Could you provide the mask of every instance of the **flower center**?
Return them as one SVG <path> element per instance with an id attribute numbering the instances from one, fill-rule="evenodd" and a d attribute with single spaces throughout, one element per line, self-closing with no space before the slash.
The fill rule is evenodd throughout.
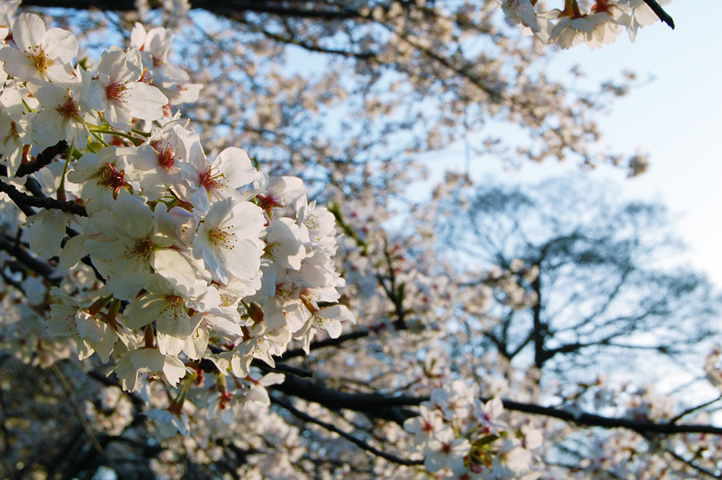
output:
<path id="1" fill-rule="evenodd" d="M 64 103 L 56 108 L 56 110 L 63 118 L 68 119 L 72 119 L 78 115 L 79 111 L 79 106 L 77 102 L 75 102 L 69 90 L 67 90 L 66 98 Z"/>
<path id="2" fill-rule="evenodd" d="M 320 223 L 317 216 L 313 214 L 311 214 L 306 216 L 304 220 L 304 224 L 310 229 L 308 230 L 315 230 L 319 228 L 320 224 Z"/>
<path id="3" fill-rule="evenodd" d="M 170 144 L 162 139 L 157 141 L 151 142 L 151 146 L 156 152 L 159 165 L 167 170 L 174 166 L 176 156 Z"/>
<path id="4" fill-rule="evenodd" d="M 166 296 L 166 305 L 162 310 L 169 310 L 176 321 L 180 317 L 185 313 L 185 301 L 182 297 L 174 295 Z"/>
<path id="5" fill-rule="evenodd" d="M 201 185 L 209 191 L 221 185 L 221 179 L 225 177 L 222 173 L 218 173 L 214 175 L 212 169 L 210 169 L 205 172 L 201 174 L 199 180 Z"/>
<path id="6" fill-rule="evenodd" d="M 222 248 L 231 249 L 235 248 L 235 235 L 229 232 L 225 231 L 219 227 L 208 230 L 208 235 L 209 241 L 215 245 Z"/>
<path id="7" fill-rule="evenodd" d="M 267 195 L 258 195 L 256 198 L 258 199 L 259 205 L 263 210 L 268 211 L 275 207 L 279 207 L 283 206 L 282 200 L 270 194 Z"/>
<path id="8" fill-rule="evenodd" d="M 147 238 L 137 240 L 135 244 L 130 253 L 138 256 L 145 260 L 150 258 L 151 254 L 154 250 L 152 242 Z"/>
<path id="9" fill-rule="evenodd" d="M 106 163 L 106 167 L 101 171 L 101 180 L 97 183 L 112 189 L 114 199 L 116 199 L 121 188 L 129 186 L 128 182 L 125 179 L 125 170 L 118 171 L 111 163 Z"/>
<path id="10" fill-rule="evenodd" d="M 123 84 L 116 82 L 109 84 L 106 88 L 106 95 L 108 100 L 118 102 L 124 102 L 123 97 L 125 96 L 126 86 Z"/>
<path id="11" fill-rule="evenodd" d="M 45 73 L 49 65 L 49 60 L 46 54 L 40 46 L 36 45 L 31 47 L 29 52 L 26 52 L 26 54 L 33 64 L 36 69 L 40 72 Z"/>

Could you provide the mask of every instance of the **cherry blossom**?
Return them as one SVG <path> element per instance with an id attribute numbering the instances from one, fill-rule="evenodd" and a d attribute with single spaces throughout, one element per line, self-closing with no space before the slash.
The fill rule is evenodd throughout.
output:
<path id="1" fill-rule="evenodd" d="M 11 30 L 16 47 L 7 46 L 0 49 L 0 58 L 4 63 L 4 68 L 7 73 L 22 80 L 29 80 L 30 78 L 47 79 L 53 82 L 73 82 L 75 75 L 69 64 L 77 53 L 78 49 L 77 39 L 69 31 L 57 28 L 47 30 L 41 18 L 34 14 L 20 13 L 14 23 Z"/>
<path id="2" fill-rule="evenodd" d="M 363 135 L 354 135 L 354 114 L 339 130 L 353 138 L 344 149 L 329 145 L 312 115 L 346 109 L 345 65 L 316 81 L 271 70 L 262 89 L 253 80 L 284 52 L 256 39 L 233 49 L 244 70 L 233 79 L 243 101 L 225 94 L 217 82 L 192 83 L 190 75 L 174 64 L 172 29 L 134 24 L 127 50 L 91 48 L 78 59 L 78 42 L 69 31 L 47 27 L 39 16 L 23 13 L 11 22 L 17 2 L 5 2 L 0 14 L 11 28 L 0 27 L 3 73 L 0 97 L 0 161 L 7 171 L 0 196 L 0 285 L 0 348 L 26 364 L 51 368 L 61 384 L 63 369 L 86 368 L 105 389 L 80 403 L 103 442 L 119 442 L 151 452 L 153 471 L 168 478 L 181 477 L 180 465 L 208 465 L 214 476 L 230 452 L 243 460 L 226 473 L 247 478 L 337 477 L 413 478 L 430 474 L 437 478 L 490 479 L 580 478 L 610 474 L 626 478 L 660 478 L 664 470 L 688 477 L 694 462 L 718 469 L 719 445 L 695 430 L 673 440 L 644 429 L 609 429 L 603 438 L 553 418 L 571 414 L 581 426 L 589 410 L 654 427 L 680 425 L 676 403 L 650 386 L 619 385 L 604 381 L 556 389 L 536 368 L 524 369 L 468 343 L 468 335 L 483 335 L 500 323 L 493 308 L 532 309 L 540 300 L 527 286 L 540 278 L 539 267 L 518 258 L 486 270 L 450 268 L 428 219 L 448 214 L 439 205 L 472 180 L 454 173 L 433 190 L 431 200 L 402 217 L 391 205 L 417 174 L 413 162 L 389 162 L 438 142 L 452 144 L 453 134 L 443 128 L 425 131 L 424 147 L 395 149 L 393 140 L 375 145 L 375 130 L 394 130 L 406 101 L 390 94 L 407 87 L 390 76 L 381 94 L 362 88 L 369 120 Z M 354 74 L 372 78 L 394 63 L 430 101 L 458 89 L 459 97 L 444 106 L 442 118 L 484 104 L 483 116 L 510 115 L 543 135 L 544 152 L 518 150 L 519 155 L 539 160 L 548 155 L 585 152 L 580 139 L 594 130 L 561 103 L 558 86 L 520 73 L 509 82 L 504 72 L 529 70 L 533 61 L 505 35 L 492 35 L 495 47 L 520 63 L 515 66 L 485 57 L 493 70 L 476 75 L 452 62 L 467 61 L 464 21 L 498 32 L 491 2 L 454 11 L 421 1 L 380 4 L 356 12 L 371 28 L 351 56 L 375 58 Z M 507 19 L 538 40 L 567 48 L 583 43 L 595 49 L 656 20 L 641 0 L 598 0 L 585 6 L 570 0 L 552 11 L 540 2 L 507 0 L 500 2 Z M 457 70 L 433 78 L 422 54 L 440 45 L 459 50 L 447 63 Z M 719 350 L 714 350 L 704 365 L 708 381 L 719 388 Z M 575 444 L 596 450 L 573 466 L 551 465 L 548 459 L 575 458 Z M 294 141 L 290 125 L 318 131 L 305 145 Z M 329 49 L 319 29 L 307 31 L 314 50 Z M 160 443 L 142 444 L 137 433 L 154 432 Z M 280 36 L 269 14 L 268 28 L 257 35 Z M 551 415 L 520 415 L 519 404 Z M 384 405 L 347 407 L 359 398 Z M 198 100 L 201 106 L 190 112 L 177 105 Z M 366 48 L 377 44 L 375 27 L 386 40 L 378 50 Z M 333 31 L 340 43 L 346 27 L 340 21 Z M 150 428 L 132 419 L 141 412 L 149 419 Z M 242 120 L 243 133 L 223 124 Z M 353 441 L 361 450 L 351 450 L 337 435 Z M 314 397 L 318 392 L 336 397 L 331 402 Z M 188 13 L 186 2 L 167 2 Z M 237 139 L 217 135 L 224 127 Z M 257 142 L 250 142 L 245 129 L 255 132 Z"/>
<path id="3" fill-rule="evenodd" d="M 198 226 L 197 236 L 193 246 L 193 253 L 195 258 L 202 259 L 213 276 L 222 283 L 228 283 L 232 277 L 245 281 L 254 278 L 260 268 L 263 245 L 260 238 L 264 230 L 265 221 L 260 208 L 246 201 L 236 202 L 231 198 L 226 198 L 213 204 L 208 212 Z"/>

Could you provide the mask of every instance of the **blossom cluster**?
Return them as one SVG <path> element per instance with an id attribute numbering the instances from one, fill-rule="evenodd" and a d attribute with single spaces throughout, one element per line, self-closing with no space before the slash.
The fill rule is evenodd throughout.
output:
<path id="1" fill-rule="evenodd" d="M 684 473 L 691 465 L 684 459 L 695 458 L 694 462 L 712 471 L 719 468 L 719 443 L 714 435 L 686 434 L 679 436 L 656 435 L 651 432 L 641 433 L 622 429 L 610 430 L 604 437 L 596 437 L 589 432 L 573 431 L 560 431 L 559 443 L 565 454 L 579 457 L 578 472 L 573 478 L 678 478 L 696 475 Z M 581 383 L 571 390 L 557 392 L 563 399 L 564 408 L 576 417 L 588 411 L 602 411 L 630 421 L 649 421 L 659 423 L 688 423 L 707 424 L 710 420 L 709 414 L 692 407 L 679 414 L 679 406 L 673 397 L 659 392 L 652 385 L 638 386 L 628 383 L 613 383 L 605 376 L 601 376 L 591 383 Z M 655 454 L 662 453 L 673 454 L 679 462 L 671 464 Z M 545 432 L 545 439 L 551 435 Z"/>
<path id="2" fill-rule="evenodd" d="M 504 408 L 500 397 L 495 397 L 484 403 L 479 399 L 478 387 L 468 385 L 459 379 L 433 391 L 429 401 L 421 403 L 420 415 L 404 422 L 405 429 L 413 435 L 416 448 L 424 454 L 424 465 L 427 470 L 441 477 L 488 480 L 495 479 L 528 479 L 539 478 L 534 471 L 535 452 L 542 444 L 542 432 L 526 424 L 514 431 L 504 420 Z"/>
<path id="3" fill-rule="evenodd" d="M 94 353 L 111 366 L 124 391 L 146 390 L 154 378 L 179 389 L 167 409 L 148 414 L 170 428 L 188 432 L 183 406 L 191 388 L 205 388 L 208 411 L 229 423 L 245 406 L 270 404 L 265 387 L 283 381 L 283 375 L 250 367 L 255 358 L 274 368 L 273 357 L 285 352 L 294 339 L 308 352 L 312 337 L 320 331 L 337 338 L 344 322 L 355 321 L 348 307 L 338 303 L 344 281 L 332 265 L 337 246 L 334 217 L 326 208 L 308 201 L 302 180 L 291 176 L 273 177 L 257 171 L 246 152 L 233 146 L 207 157 L 198 134 L 187 127 L 176 106 L 197 99 L 201 86 L 190 82 L 189 75 L 169 60 L 173 37 L 171 30 L 134 25 L 127 50 L 116 48 L 103 52 L 97 65 L 87 58 L 78 59 L 78 41 L 70 31 L 47 27 L 38 15 L 23 13 L 0 32 L 3 85 L 0 94 L 0 161 L 7 174 L 2 181 L 20 190 L 25 184 L 23 169 L 32 169 L 48 152 L 57 150 L 47 165 L 38 165 L 34 177 L 45 190 L 37 195 L 57 196 L 55 207 L 28 216 L 24 224 L 7 220 L 2 229 L 23 228 L 21 240 L 35 253 L 59 267 L 44 280 L 9 270 L 5 278 L 17 277 L 19 287 L 36 296 L 34 309 L 8 329 L 20 356 L 32 361 L 37 352 L 21 350 L 45 345 L 43 366 L 70 355 L 71 347 L 82 361 Z M 1 202 L 7 206 L 11 199 L 3 194 Z"/>
<path id="4" fill-rule="evenodd" d="M 546 44 L 555 44 L 565 49 L 583 43 L 594 49 L 615 41 L 620 31 L 626 30 L 631 40 L 635 39 L 639 29 L 652 24 L 660 19 L 644 0 L 595 0 L 588 11 L 584 12 L 576 0 L 564 0 L 564 9 L 541 10 L 543 3 L 532 0 L 501 0 L 503 10 L 509 23 L 522 24 L 525 33 L 533 36 Z"/>

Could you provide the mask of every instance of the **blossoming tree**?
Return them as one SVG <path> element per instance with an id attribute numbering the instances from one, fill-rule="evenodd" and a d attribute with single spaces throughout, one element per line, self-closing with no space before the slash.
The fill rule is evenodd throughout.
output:
<path id="1" fill-rule="evenodd" d="M 2 3 L 0 123 L 0 211 L 2 368 L 12 375 L 1 385 L 3 476 L 89 479 L 103 468 L 119 477 L 264 478 L 356 477 L 421 478 L 659 478 L 663 475 L 717 475 L 721 428 L 711 425 L 701 404 L 684 409 L 653 390 L 598 381 L 562 395 L 547 391 L 537 375 L 486 352 L 448 348 L 469 314 L 484 318 L 485 298 L 434 254 L 434 232 L 420 224 L 411 235 L 389 233 L 382 225 L 393 216 L 392 200 L 413 177 L 413 154 L 440 147 L 492 119 L 520 125 L 531 137 L 513 156 L 491 137 L 478 147 L 511 160 L 577 157 L 587 164 L 608 161 L 642 172 L 643 159 L 595 154 L 596 127 L 589 116 L 607 97 L 624 91 L 626 83 L 571 98 L 538 67 L 541 43 L 602 45 L 624 28 L 631 34 L 657 18 L 672 22 L 655 1 L 596 1 L 588 12 L 571 0 L 560 10 L 543 11 L 537 2 L 510 1 L 444 5 L 439 2 L 199 2 L 216 19 L 190 12 L 187 2 L 169 2 L 163 15 L 150 12 L 146 3 L 117 2 L 114 12 L 51 16 L 16 11 L 19 2 Z M 301 50 L 329 55 L 317 77 L 300 75 L 287 58 Z M 705 362 L 710 381 L 719 385 L 718 351 Z M 509 21 L 522 24 L 530 39 L 519 38 L 502 20 L 501 9 Z M 419 220 L 438 211 L 438 197 L 418 213 Z M 490 48 L 475 48 L 468 35 L 485 35 Z M 92 2 L 68 2 L 67 7 L 86 8 Z M 568 445 L 589 447 L 587 455 Z"/>

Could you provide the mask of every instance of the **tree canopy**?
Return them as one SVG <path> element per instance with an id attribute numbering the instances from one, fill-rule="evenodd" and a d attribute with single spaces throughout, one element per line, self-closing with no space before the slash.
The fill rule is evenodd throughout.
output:
<path id="1" fill-rule="evenodd" d="M 662 205 L 636 201 L 621 202 L 613 187 L 569 176 L 549 180 L 535 186 L 523 188 L 487 183 L 474 188 L 459 188 L 445 206 L 437 227 L 442 248 L 453 252 L 460 267 L 470 278 L 485 267 L 494 266 L 504 270 L 486 271 L 467 283 L 497 290 L 492 295 L 497 306 L 489 308 L 488 314 L 494 316 L 493 328 L 484 334 L 484 349 L 495 348 L 506 360 L 512 360 L 529 349 L 535 368 L 550 368 L 560 375 L 596 368 L 600 371 L 610 370 L 628 352 L 642 352 L 641 364 L 647 363 L 655 352 L 676 357 L 715 333 L 719 304 L 706 277 L 678 266 L 671 267 L 669 260 L 678 256 L 683 247 L 671 232 L 667 211 Z M 500 278 L 500 272 L 512 272 L 518 291 L 499 288 L 509 278 Z"/>
<path id="2" fill-rule="evenodd" d="M 463 141 L 468 155 L 486 155 L 511 164 L 568 160 L 587 167 L 609 163 L 637 176 L 645 171 L 648 159 L 601 149 L 597 114 L 636 83 L 631 72 L 590 92 L 568 88 L 570 78 L 553 78 L 545 67 L 554 50 L 585 43 L 594 49 L 660 20 L 673 27 L 673 20 L 654 0 L 566 0 L 550 10 L 539 1 L 341 1 L 99 2 L 66 0 L 0 3 L 2 86 L 0 97 L 0 476 L 15 478 L 637 478 L 718 477 L 722 428 L 713 419 L 721 397 L 720 349 L 698 343 L 716 331 L 717 299 L 700 276 L 657 270 L 649 256 L 668 247 L 665 238 L 649 236 L 664 212 L 657 205 L 604 203 L 590 187 L 574 192 L 554 184 L 530 192 L 472 185 L 467 175 L 450 173 L 421 204 L 410 201 L 405 190 L 425 175 L 418 157 Z M 704 372 L 705 395 L 674 394 L 648 382 L 643 370 L 659 357 L 640 354 L 638 379 L 620 381 L 613 369 L 600 376 L 598 359 L 622 349 L 649 349 Z"/>

